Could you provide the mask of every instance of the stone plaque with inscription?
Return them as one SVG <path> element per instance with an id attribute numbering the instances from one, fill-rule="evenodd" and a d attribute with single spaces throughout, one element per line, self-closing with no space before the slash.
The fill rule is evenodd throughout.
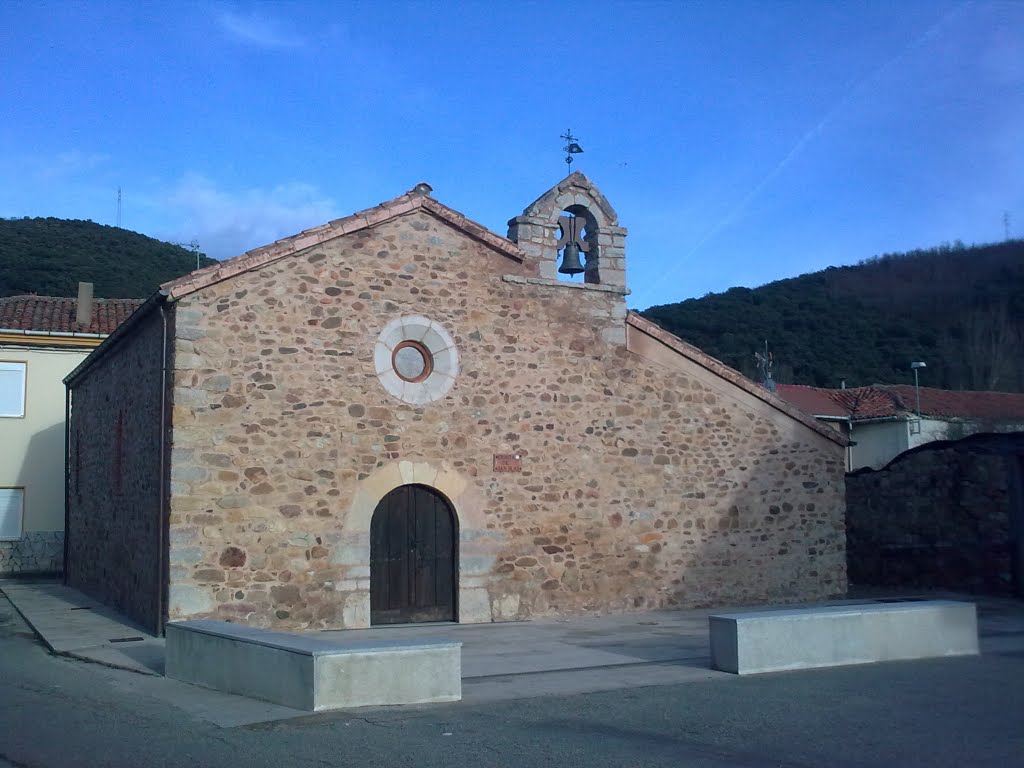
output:
<path id="1" fill-rule="evenodd" d="M 493 472 L 522 472 L 522 462 L 520 454 L 494 454 L 493 467 Z"/>

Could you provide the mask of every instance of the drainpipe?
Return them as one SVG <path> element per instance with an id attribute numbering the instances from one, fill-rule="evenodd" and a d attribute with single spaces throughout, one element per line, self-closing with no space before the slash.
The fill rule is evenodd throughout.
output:
<path id="1" fill-rule="evenodd" d="M 65 392 L 65 425 L 64 434 L 65 442 L 64 493 L 64 528 L 63 547 L 62 580 L 64 585 L 68 585 L 69 539 L 69 525 L 70 485 L 71 444 L 70 439 L 71 431 L 70 427 L 71 393 L 70 385 L 66 385 Z"/>
<path id="2" fill-rule="evenodd" d="M 854 424 L 852 418 L 847 420 L 848 426 L 848 437 L 850 444 L 847 449 L 848 465 L 848 472 L 853 472 L 853 449 L 855 444 L 852 437 L 854 428 Z"/>
<path id="3" fill-rule="evenodd" d="M 157 533 L 158 537 L 157 555 L 158 563 L 158 573 L 155 628 L 157 637 L 163 634 L 165 605 L 164 598 L 167 575 L 165 568 L 165 541 L 164 536 L 166 485 L 167 469 L 165 463 L 166 459 L 167 411 L 167 361 L 168 323 L 166 310 L 162 301 L 159 306 L 162 323 L 161 378 L 159 435 L 159 488 Z"/>

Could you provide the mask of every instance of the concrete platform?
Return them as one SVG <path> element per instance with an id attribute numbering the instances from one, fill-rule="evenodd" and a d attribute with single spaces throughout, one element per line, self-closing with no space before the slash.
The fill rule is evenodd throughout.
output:
<path id="1" fill-rule="evenodd" d="M 405 642 L 401 640 L 352 642 L 346 639 L 278 632 L 213 620 L 170 622 L 166 628 L 166 677 L 222 691 L 255 698 L 298 709 L 317 711 L 344 708 L 449 702 L 461 700 L 461 643 L 438 641 Z"/>
<path id="2" fill-rule="evenodd" d="M 976 607 L 973 603 L 941 600 L 932 600 L 814 607 L 711 615 L 709 621 L 711 664 L 714 669 L 737 674 L 752 674 L 787 670 L 974 654 L 979 653 Z"/>

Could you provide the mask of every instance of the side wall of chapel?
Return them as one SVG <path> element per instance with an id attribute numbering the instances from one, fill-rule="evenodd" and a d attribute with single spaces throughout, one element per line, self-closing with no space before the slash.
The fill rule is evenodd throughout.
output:
<path id="1" fill-rule="evenodd" d="M 160 312 L 152 311 L 72 384 L 68 461 L 67 564 L 65 574 L 67 584 L 120 611 L 150 631 L 157 632 L 162 628 L 166 521 L 165 508 L 166 484 L 162 483 L 161 444 L 161 402 L 165 384 L 162 374 L 164 331 Z"/>

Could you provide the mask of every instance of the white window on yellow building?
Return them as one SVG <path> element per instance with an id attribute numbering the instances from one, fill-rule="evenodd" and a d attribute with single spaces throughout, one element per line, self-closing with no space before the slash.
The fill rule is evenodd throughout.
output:
<path id="1" fill-rule="evenodd" d="M 26 362 L 0 361 L 0 417 L 10 417 L 19 418 L 25 416 L 25 401 L 27 366 Z"/>
<path id="2" fill-rule="evenodd" d="M 0 540 L 16 540 L 21 538 L 23 524 L 24 488 L 0 488 Z"/>

